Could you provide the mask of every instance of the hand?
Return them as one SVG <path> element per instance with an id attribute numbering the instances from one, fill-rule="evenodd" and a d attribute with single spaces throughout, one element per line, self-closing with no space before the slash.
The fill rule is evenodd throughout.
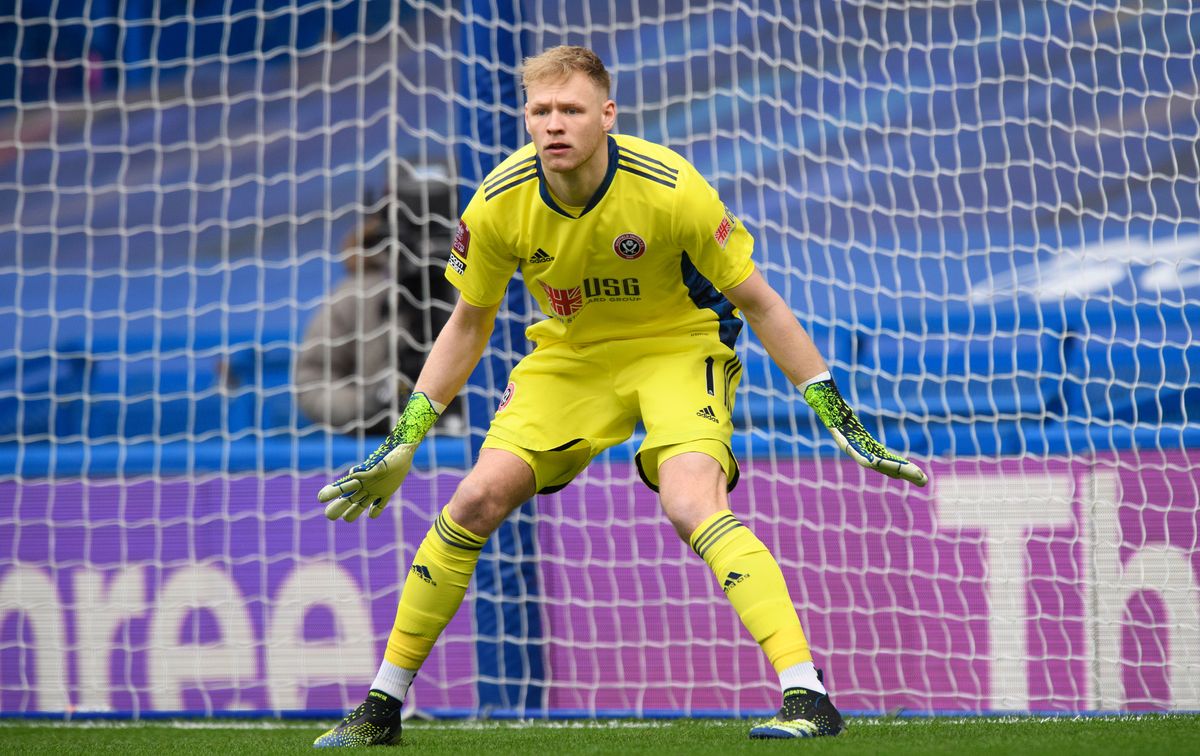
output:
<path id="1" fill-rule="evenodd" d="M 329 520 L 343 519 L 353 523 L 369 506 L 372 520 L 380 515 L 409 472 L 417 446 L 445 408 L 443 404 L 434 404 L 422 391 L 412 394 L 393 430 L 367 460 L 351 469 L 346 475 L 318 491 L 318 500 L 326 505 L 325 514 Z"/>
<path id="2" fill-rule="evenodd" d="M 893 478 L 903 479 L 923 488 L 928 482 L 928 477 L 921 468 L 908 460 L 891 452 L 865 429 L 859 419 L 840 394 L 831 378 L 810 384 L 804 391 L 804 399 L 814 410 L 830 432 L 840 449 L 861 465 Z"/>
<path id="3" fill-rule="evenodd" d="M 348 522 L 353 522 L 369 507 L 369 517 L 373 519 L 378 517 L 386 507 L 391 497 L 400 486 L 409 472 L 418 443 L 394 443 L 390 435 L 377 450 L 364 462 L 352 468 L 345 476 L 322 488 L 318 493 L 318 501 L 326 504 L 325 515 L 330 520 L 343 519 Z"/>
<path id="4" fill-rule="evenodd" d="M 923 488 L 928 482 L 928 478 L 922 469 L 910 461 L 892 453 L 871 435 L 862 425 L 858 418 L 852 415 L 849 422 L 839 427 L 829 427 L 830 432 L 840 449 L 861 465 L 893 478 L 906 480 Z"/>

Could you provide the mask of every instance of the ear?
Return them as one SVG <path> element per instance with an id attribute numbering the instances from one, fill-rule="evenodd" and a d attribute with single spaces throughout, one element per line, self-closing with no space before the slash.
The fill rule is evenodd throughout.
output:
<path id="1" fill-rule="evenodd" d="M 524 121 L 526 133 L 533 137 L 532 128 L 530 124 L 529 109 L 529 105 L 527 101 L 523 108 Z"/>
<path id="2" fill-rule="evenodd" d="M 610 99 L 605 101 L 602 107 L 602 122 L 604 130 L 606 133 L 612 130 L 615 125 L 616 113 L 616 105 L 614 101 Z"/>

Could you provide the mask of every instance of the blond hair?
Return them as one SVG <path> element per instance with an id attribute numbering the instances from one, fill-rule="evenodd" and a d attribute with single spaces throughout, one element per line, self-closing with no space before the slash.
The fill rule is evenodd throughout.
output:
<path id="1" fill-rule="evenodd" d="M 605 98 L 609 97 L 611 85 L 611 78 L 602 61 L 592 50 L 578 46 L 562 45 L 550 48 L 538 55 L 526 58 L 521 66 L 522 86 L 527 91 L 530 85 L 548 81 L 561 81 L 576 73 L 584 73 L 604 94 Z"/>

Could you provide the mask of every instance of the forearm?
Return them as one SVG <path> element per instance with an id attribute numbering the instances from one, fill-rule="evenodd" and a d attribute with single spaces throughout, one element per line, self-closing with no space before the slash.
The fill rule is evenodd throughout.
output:
<path id="1" fill-rule="evenodd" d="M 482 356 L 490 338 L 499 305 L 487 309 L 479 308 L 460 302 L 436 339 L 415 383 L 414 392 L 422 392 L 432 401 L 442 406 L 449 404 L 459 393 Z"/>
<path id="2" fill-rule="evenodd" d="M 810 379 L 828 371 L 828 365 L 809 335 L 782 299 L 776 296 L 762 307 L 744 312 L 745 319 L 772 359 L 795 386 L 800 386 Z"/>
<path id="3" fill-rule="evenodd" d="M 742 283 L 728 290 L 726 295 L 740 310 L 774 361 L 798 388 L 801 394 L 833 436 L 839 447 L 862 465 L 879 471 L 891 477 L 904 478 L 922 487 L 927 483 L 927 477 L 921 469 L 907 460 L 890 452 L 867 432 L 855 413 L 844 400 L 829 374 L 827 364 L 817 348 L 785 302 L 766 282 L 756 270 Z"/>

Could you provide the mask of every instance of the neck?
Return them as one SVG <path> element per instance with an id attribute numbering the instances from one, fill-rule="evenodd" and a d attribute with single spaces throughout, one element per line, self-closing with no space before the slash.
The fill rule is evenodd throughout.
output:
<path id="1" fill-rule="evenodd" d="M 545 177 L 553 194 L 561 201 L 573 207 L 585 207 L 602 184 L 608 169 L 608 145 L 606 139 L 589 159 L 570 171 L 559 172 L 543 169 Z"/>

